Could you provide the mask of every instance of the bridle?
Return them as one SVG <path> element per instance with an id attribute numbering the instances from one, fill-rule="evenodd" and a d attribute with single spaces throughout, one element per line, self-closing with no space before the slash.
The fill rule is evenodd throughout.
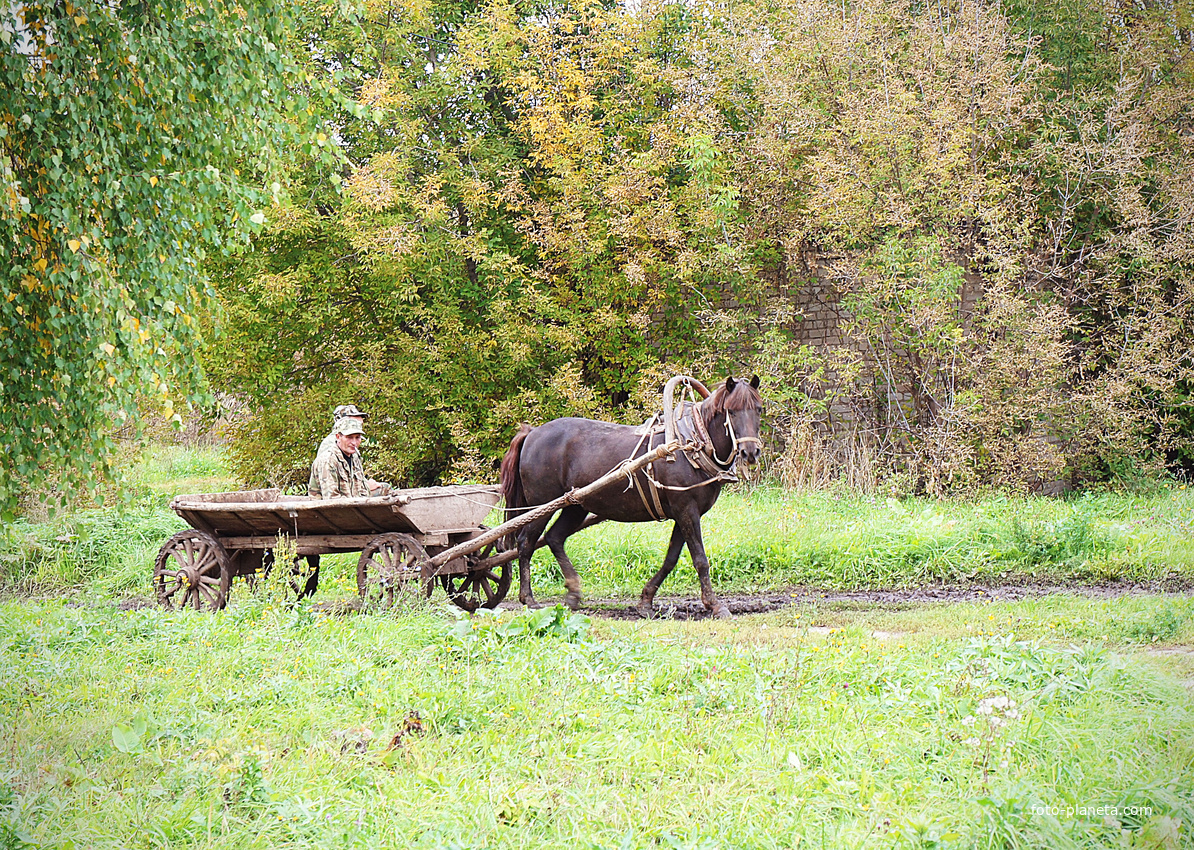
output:
<path id="1" fill-rule="evenodd" d="M 731 450 L 728 458 L 724 460 L 718 457 L 716 449 L 711 440 L 708 441 L 708 452 L 714 462 L 723 469 L 730 470 L 735 466 L 740 450 L 741 443 L 753 443 L 761 447 L 762 443 L 761 439 L 757 437 L 738 437 L 732 423 L 732 417 L 729 411 L 725 411 L 724 427 L 731 442 Z"/>

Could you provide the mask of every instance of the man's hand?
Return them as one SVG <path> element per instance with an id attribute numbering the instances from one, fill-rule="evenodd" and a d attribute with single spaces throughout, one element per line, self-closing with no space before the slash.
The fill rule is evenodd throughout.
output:
<path id="1" fill-rule="evenodd" d="M 392 492 L 392 487 L 389 483 L 377 481 L 373 479 L 366 479 L 366 485 L 371 495 L 378 496 L 383 496 L 388 495 Z"/>

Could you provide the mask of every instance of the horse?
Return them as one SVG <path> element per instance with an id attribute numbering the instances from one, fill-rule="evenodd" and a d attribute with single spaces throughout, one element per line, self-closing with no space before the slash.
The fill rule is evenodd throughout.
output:
<path id="1" fill-rule="evenodd" d="M 716 617 L 728 618 L 731 612 L 713 591 L 701 531 L 701 517 L 713 507 L 726 481 L 736 480 L 734 472 L 739 457 L 751 466 L 759 460 L 761 400 L 757 375 L 748 382 L 730 377 L 703 400 L 681 404 L 675 426 L 686 447 L 665 460 L 657 460 L 634 474 L 624 488 L 614 483 L 561 510 L 544 539 L 564 573 L 567 605 L 574 611 L 581 599 L 581 581 L 564 548 L 566 538 L 595 520 L 586 521 L 587 514 L 620 522 L 643 522 L 668 518 L 675 520 L 663 566 L 644 586 L 636 609 L 643 617 L 652 616 L 655 593 L 675 566 L 686 544 L 699 578 L 703 605 Z M 501 464 L 499 488 L 509 515 L 516 516 L 597 480 L 623 461 L 640 456 L 664 443 L 666 436 L 658 418 L 640 427 L 572 417 L 557 419 L 534 428 L 524 424 L 513 439 Z M 535 608 L 529 562 L 550 519 L 550 514 L 519 529 L 514 539 L 519 555 L 519 600 L 523 604 Z"/>

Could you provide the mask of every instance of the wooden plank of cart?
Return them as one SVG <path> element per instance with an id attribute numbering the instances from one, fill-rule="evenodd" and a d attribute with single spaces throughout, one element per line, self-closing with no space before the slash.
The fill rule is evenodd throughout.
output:
<path id="1" fill-rule="evenodd" d="M 389 605 L 415 581 L 428 596 L 438 581 L 453 602 L 468 611 L 495 607 L 505 598 L 511 583 L 511 563 L 517 556 L 516 549 L 500 550 L 502 539 L 530 523 L 632 474 L 648 464 L 673 453 L 681 446 L 673 441 L 633 460 L 628 460 L 594 482 L 490 529 L 481 524 L 500 499 L 496 486 L 469 485 L 401 490 L 387 496 L 325 500 L 311 497 L 282 495 L 277 489 L 177 496 L 170 507 L 192 526 L 174 535 L 161 548 L 155 562 L 154 585 L 158 600 L 165 608 L 222 609 L 227 603 L 234 578 L 255 576 L 269 564 L 280 537 L 289 538 L 298 557 L 360 551 L 356 586 L 365 605 Z"/>

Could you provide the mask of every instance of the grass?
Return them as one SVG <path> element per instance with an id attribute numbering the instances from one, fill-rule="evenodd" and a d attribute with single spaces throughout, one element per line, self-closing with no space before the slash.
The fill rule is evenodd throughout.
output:
<path id="1" fill-rule="evenodd" d="M 1194 491 L 1176 487 L 1153 495 L 1093 494 L 1062 500 L 994 496 L 974 501 L 886 500 L 827 493 L 793 493 L 771 488 L 725 493 L 702 523 L 718 589 L 768 589 L 800 584 L 842 589 L 902 587 L 936 583 L 997 583 L 1004 580 L 1053 582 L 1122 580 L 1145 581 L 1194 579 Z M 671 523 L 634 525 L 601 525 L 577 535 L 568 546 L 591 594 L 636 595 L 662 561 Z M 685 556 L 664 587 L 665 592 L 694 594 L 698 584 Z M 549 593 L 563 593 L 551 554 L 541 550 L 536 557 L 537 580 L 547 580 Z"/>
<path id="2" fill-rule="evenodd" d="M 8 829 L 18 840 L 49 847 L 700 847 L 1171 847 L 1188 846 L 1194 811 L 1194 708 L 1168 658 L 1116 640 L 1071 643 L 1013 633 L 1007 626 L 1081 620 L 1085 630 L 1113 635 L 1148 607 L 1144 600 L 1065 600 L 1044 618 L 1028 603 L 936 607 L 909 614 L 828 612 L 831 628 L 811 609 L 726 623 L 591 623 L 561 610 L 459 620 L 434 604 L 397 618 L 370 614 L 340 618 L 273 606 L 245 594 L 230 610 L 217 615 L 11 602 L 0 605 L 1 664 L 10 687 L 0 699 L 7 744 Z M 1083 813 L 1114 806 L 1114 819 Z M 1190 638 L 1189 620 L 1171 638 Z"/>
<path id="3" fill-rule="evenodd" d="M 1145 494 L 1101 493 L 1062 499 L 1018 498 L 996 495 L 976 500 L 875 499 L 830 492 L 794 493 L 771 487 L 725 492 L 702 524 L 718 591 L 746 591 L 804 585 L 843 589 L 903 587 L 937 583 L 993 583 L 1030 580 L 1057 584 L 1069 582 L 1194 580 L 1194 490 L 1176 486 Z M 184 525 L 168 508 L 170 498 L 180 493 L 236 489 L 217 450 L 152 447 L 128 470 L 129 496 L 112 506 L 85 510 L 47 522 L 20 521 L 0 532 L 0 586 L 23 593 L 151 596 L 152 561 L 161 542 Z M 661 563 L 671 523 L 623 525 L 607 523 L 576 535 L 568 545 L 589 596 L 635 596 Z M 325 557 L 323 599 L 353 591 L 356 555 Z M 557 564 L 545 549 L 532 561 L 536 593 L 547 599 L 565 593 Z M 696 576 L 686 555 L 661 590 L 665 594 L 697 594 Z"/>
<path id="4" fill-rule="evenodd" d="M 278 581 L 236 585 L 228 610 L 211 615 L 115 605 L 121 597 L 147 598 L 155 548 L 182 523 L 167 508 L 173 494 L 231 489 L 217 454 L 170 449 L 149 453 L 130 472 L 133 496 L 120 504 L 5 528 L 0 547 L 7 599 L 0 601 L 0 695 L 0 847 L 95 848 L 790 848 L 794 847 L 1171 848 L 1194 846 L 1194 601 L 1187 595 L 1134 594 L 1104 599 L 1062 594 L 1019 600 L 889 608 L 860 602 L 805 604 L 725 622 L 595 622 L 558 608 L 463 617 L 438 594 L 388 614 L 332 615 L 282 599 Z M 1190 579 L 1191 491 L 1088 495 L 1065 500 L 890 501 L 762 489 L 725 494 L 704 523 L 717 588 L 724 593 L 803 584 L 848 588 L 957 582 Z M 667 526 L 608 524 L 584 532 L 570 548 L 591 595 L 635 595 L 662 558 Z M 356 557 L 325 558 L 321 602 L 353 595 Z M 534 562 L 540 598 L 563 594 L 553 561 L 542 553 Z M 685 558 L 663 592 L 696 595 L 695 578 Z"/>

